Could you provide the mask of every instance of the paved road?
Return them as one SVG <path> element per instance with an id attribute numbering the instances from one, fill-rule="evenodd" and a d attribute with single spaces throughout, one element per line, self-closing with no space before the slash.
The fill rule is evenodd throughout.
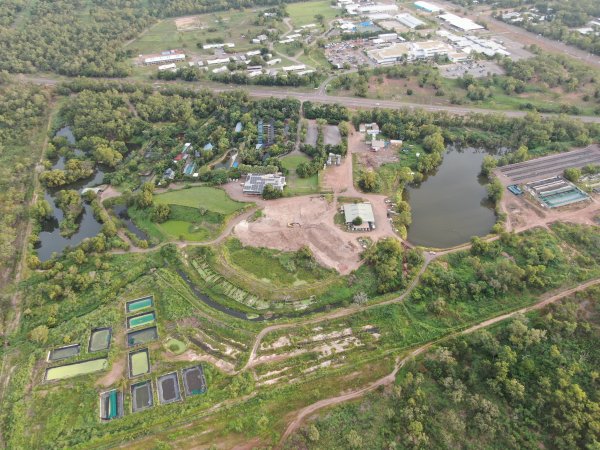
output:
<path id="1" fill-rule="evenodd" d="M 214 92 L 227 92 L 237 90 L 246 90 L 251 97 L 266 98 L 270 97 L 283 98 L 295 98 L 301 101 L 309 101 L 323 103 L 337 103 L 353 109 L 371 109 L 377 107 L 392 109 L 401 109 L 405 108 L 422 109 L 428 111 L 443 111 L 454 114 L 463 114 L 475 113 L 488 114 L 492 113 L 503 114 L 509 117 L 522 117 L 526 115 L 525 111 L 516 110 L 510 111 L 498 111 L 474 107 L 442 105 L 430 105 L 392 100 L 382 100 L 328 95 L 318 88 L 313 92 L 305 92 L 283 88 L 254 86 L 231 86 L 225 85 L 221 87 L 207 86 L 197 82 L 192 83 L 176 82 L 161 82 L 160 85 L 173 84 L 178 84 L 198 89 L 204 89 L 208 88 Z M 55 85 L 63 81 L 54 77 L 21 75 L 16 78 L 21 80 L 43 85 Z M 590 116 L 568 116 L 585 122 L 594 123 L 600 123 L 600 117 Z M 554 114 L 541 114 L 545 117 L 557 116 Z M 128 82 L 128 79 L 112 80 Z M 106 81 L 107 79 L 100 79 Z"/>

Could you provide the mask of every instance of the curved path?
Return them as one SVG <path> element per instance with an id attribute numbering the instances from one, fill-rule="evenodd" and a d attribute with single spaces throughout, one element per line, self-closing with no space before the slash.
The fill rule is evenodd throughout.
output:
<path id="1" fill-rule="evenodd" d="M 348 401 L 354 400 L 376 389 L 380 386 L 391 384 L 395 381 L 396 374 L 404 365 L 409 360 L 429 349 L 432 345 L 456 336 L 473 332 L 505 320 L 519 314 L 523 314 L 535 310 L 540 309 L 565 297 L 593 286 L 600 284 L 600 278 L 596 278 L 574 288 L 564 290 L 538 302 L 533 305 L 483 321 L 464 330 L 456 333 L 451 334 L 440 339 L 426 344 L 412 351 L 406 356 L 397 362 L 394 369 L 391 373 L 360 389 L 337 396 L 321 400 L 302 409 L 297 414 L 293 421 L 289 424 L 280 441 L 279 448 L 292 433 L 302 425 L 304 419 L 322 408 L 330 407 Z"/>

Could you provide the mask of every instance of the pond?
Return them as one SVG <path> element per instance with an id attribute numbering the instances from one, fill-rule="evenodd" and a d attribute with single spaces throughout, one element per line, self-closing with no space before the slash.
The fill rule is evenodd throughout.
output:
<path id="1" fill-rule="evenodd" d="M 63 237 L 60 233 L 59 223 L 63 218 L 63 211 L 56 205 L 55 196 L 59 190 L 68 189 L 73 189 L 81 192 L 82 189 L 96 186 L 102 183 L 104 176 L 104 171 L 97 167 L 95 172 L 88 178 L 57 188 L 46 189 L 45 198 L 53 210 L 53 217 L 49 220 L 43 222 L 39 236 L 39 241 L 35 247 L 37 251 L 39 259 L 43 262 L 51 258 L 54 253 L 61 254 L 66 247 L 74 247 L 86 238 L 90 238 L 96 236 L 101 230 L 102 224 L 94 218 L 92 209 L 90 205 L 84 202 L 84 210 L 77 220 L 78 229 L 76 233 L 69 237 Z M 70 144 L 75 142 L 73 135 L 69 127 L 64 127 L 55 134 L 58 136 L 65 136 Z M 63 169 L 65 165 L 65 156 L 60 156 L 52 168 L 55 169 Z"/>
<path id="2" fill-rule="evenodd" d="M 128 214 L 126 205 L 114 205 L 113 210 L 115 214 L 121 221 L 124 226 L 139 239 L 149 241 L 149 235 L 138 227 L 137 227 Z"/>
<path id="3" fill-rule="evenodd" d="M 479 175 L 482 161 L 487 153 L 482 149 L 466 148 L 461 149 L 450 147 L 445 154 L 443 162 L 435 174 L 430 175 L 417 187 L 410 187 L 405 191 L 412 210 L 412 222 L 408 231 L 408 240 L 411 244 L 437 248 L 447 248 L 467 242 L 474 236 L 482 236 L 489 233 L 496 219 L 492 206 L 487 199 L 486 180 Z"/>

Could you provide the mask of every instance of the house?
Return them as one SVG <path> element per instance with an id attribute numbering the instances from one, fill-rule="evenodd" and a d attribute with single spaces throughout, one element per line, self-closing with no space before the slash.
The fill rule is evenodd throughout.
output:
<path id="1" fill-rule="evenodd" d="M 286 183 L 285 177 L 280 174 L 248 174 L 245 182 L 243 186 L 243 193 L 254 195 L 261 195 L 266 185 L 270 185 L 277 189 L 281 190 L 285 187 Z"/>
<path id="2" fill-rule="evenodd" d="M 189 155 L 188 154 L 180 153 L 177 155 L 176 155 L 173 161 L 175 163 L 180 161 L 185 160 L 187 159 Z"/>
<path id="3" fill-rule="evenodd" d="M 238 133 L 242 132 L 243 128 L 243 126 L 242 122 L 237 122 L 237 123 L 234 130 L 237 134 Z"/>
<path id="4" fill-rule="evenodd" d="M 373 139 L 371 142 L 371 150 L 375 152 L 376 152 L 385 148 L 385 141 L 376 139 Z"/>
<path id="5" fill-rule="evenodd" d="M 163 176 L 166 180 L 167 179 L 173 180 L 175 177 L 175 172 L 173 169 L 169 168 L 164 172 Z"/>
<path id="6" fill-rule="evenodd" d="M 184 153 L 184 154 L 188 152 L 188 151 L 192 149 L 191 144 L 192 143 L 185 143 L 183 147 L 182 153 Z"/>
<path id="7" fill-rule="evenodd" d="M 352 203 L 343 205 L 342 208 L 346 225 L 351 231 L 370 231 L 375 229 L 375 220 L 371 203 Z"/>

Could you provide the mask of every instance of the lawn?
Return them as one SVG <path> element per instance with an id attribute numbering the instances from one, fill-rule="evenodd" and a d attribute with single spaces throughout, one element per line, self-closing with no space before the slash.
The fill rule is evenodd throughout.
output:
<path id="1" fill-rule="evenodd" d="M 289 173 L 286 179 L 287 183 L 287 191 L 293 195 L 298 195 L 314 193 L 319 191 L 319 183 L 317 174 L 307 178 L 301 178 L 296 175 L 295 168 L 301 163 L 311 161 L 306 155 L 290 155 L 284 157 L 281 159 L 283 167 L 289 170 Z"/>
<path id="2" fill-rule="evenodd" d="M 197 208 L 201 207 L 213 212 L 221 214 L 228 215 L 244 208 L 247 204 L 235 201 L 230 198 L 225 191 L 217 188 L 200 186 L 187 189 L 169 191 L 155 196 L 154 199 L 156 203 L 176 205 Z"/>
<path id="3" fill-rule="evenodd" d="M 331 2 L 327 1 L 314 1 L 310 2 L 295 3 L 287 5 L 286 9 L 293 24 L 297 27 L 308 24 L 313 23 L 317 24 L 316 15 L 322 15 L 326 22 L 331 19 L 335 18 L 338 11 L 331 7 Z"/>

